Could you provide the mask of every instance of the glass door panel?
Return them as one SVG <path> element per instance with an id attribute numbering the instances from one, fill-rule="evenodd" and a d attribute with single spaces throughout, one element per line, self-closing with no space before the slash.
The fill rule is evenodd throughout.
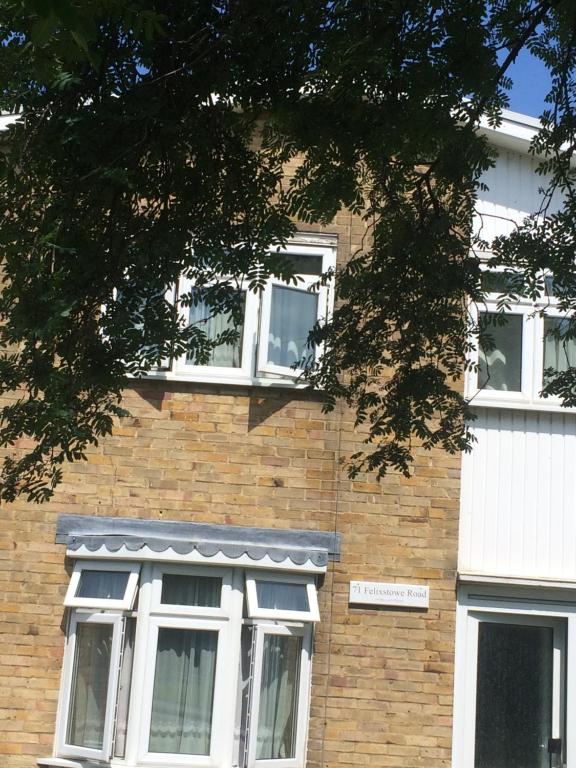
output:
<path id="1" fill-rule="evenodd" d="M 556 668 L 560 662 L 558 652 L 557 627 L 493 621 L 480 621 L 478 627 L 478 639 L 475 752 L 474 768 L 548 768 L 552 765 L 548 739 L 559 736 L 559 701 L 560 693 Z"/>

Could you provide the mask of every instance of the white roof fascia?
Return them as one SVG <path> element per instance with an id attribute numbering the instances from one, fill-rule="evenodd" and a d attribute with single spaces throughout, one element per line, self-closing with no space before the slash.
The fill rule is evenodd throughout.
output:
<path id="1" fill-rule="evenodd" d="M 479 133 L 487 137 L 491 144 L 504 149 L 522 153 L 528 152 L 531 143 L 541 126 L 538 119 L 507 110 L 503 110 L 501 124 L 497 127 L 491 126 L 486 116 L 482 117 L 479 122 Z"/>

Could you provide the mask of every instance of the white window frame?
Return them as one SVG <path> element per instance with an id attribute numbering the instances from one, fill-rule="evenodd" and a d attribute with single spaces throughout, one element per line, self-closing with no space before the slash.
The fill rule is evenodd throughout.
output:
<path id="1" fill-rule="evenodd" d="M 168 564 L 154 566 L 152 581 L 151 612 L 166 615 L 179 615 L 204 617 L 225 618 L 229 616 L 231 611 L 232 591 L 232 572 L 229 568 L 198 566 L 183 566 Z M 196 606 L 186 606 L 161 602 L 162 588 L 162 579 L 165 574 L 187 576 L 214 577 L 222 579 L 221 600 L 219 607 Z"/>
<path id="2" fill-rule="evenodd" d="M 484 303 L 469 306 L 471 320 L 477 323 L 481 314 L 490 313 L 501 314 L 505 317 L 511 315 L 523 315 L 522 338 L 521 391 L 490 390 L 478 387 L 478 372 L 476 368 L 479 360 L 478 337 L 474 339 L 477 350 L 471 360 L 473 367 L 467 371 L 465 382 L 465 393 L 472 405 L 506 408 L 519 408 L 528 410 L 567 411 L 575 411 L 563 407 L 560 397 L 541 397 L 540 393 L 544 385 L 543 374 L 544 319 L 562 319 L 568 316 L 558 309 L 558 301 L 552 297 L 544 297 L 535 302 L 522 298 L 502 311 L 498 309 L 499 293 L 488 293 Z"/>
<path id="3" fill-rule="evenodd" d="M 296 282 L 287 283 L 275 277 L 269 278 L 260 292 L 249 291 L 247 281 L 236 282 L 230 278 L 231 289 L 245 291 L 246 297 L 242 346 L 242 366 L 237 368 L 225 366 L 195 365 L 186 362 L 186 355 L 170 360 L 167 368 L 159 367 L 147 373 L 149 379 L 169 379 L 256 386 L 278 386 L 301 388 L 309 385 L 302 378 L 302 370 L 276 365 L 267 361 L 268 339 L 271 314 L 272 289 L 274 285 L 304 292 L 313 290 L 318 299 L 317 320 L 322 324 L 330 320 L 334 297 L 333 278 L 324 285 L 320 275 L 296 273 Z M 336 245 L 333 236 L 313 235 L 307 236 L 302 233 L 278 253 L 288 256 L 322 256 L 322 274 L 336 268 Z M 193 283 L 189 278 L 181 277 L 176 294 L 178 297 L 193 290 Z M 188 323 L 189 307 L 180 306 L 180 318 L 183 325 Z M 316 360 L 322 355 L 322 345 L 317 345 L 315 352 Z"/>
<path id="4" fill-rule="evenodd" d="M 140 573 L 136 610 L 112 608 L 108 600 L 102 609 L 71 605 L 68 637 L 65 649 L 53 760 L 88 759 L 102 762 L 105 766 L 150 768 L 190 766 L 196 768 L 231 768 L 239 747 L 239 728 L 246 729 L 246 761 L 255 721 L 252 711 L 245 721 L 240 718 L 241 689 L 242 627 L 247 624 L 254 625 L 254 652 L 262 654 L 263 633 L 301 634 L 303 638 L 300 679 L 298 693 L 297 751 L 287 764 L 293 768 L 304 768 L 309 707 L 311 648 L 314 617 L 318 608 L 314 576 L 261 569 L 248 572 L 243 566 L 221 565 L 185 565 L 153 560 L 149 562 L 98 562 L 103 570 L 114 569 Z M 152 710 L 158 634 L 161 627 L 218 631 L 218 640 L 212 720 L 211 752 L 209 756 L 156 753 L 149 751 L 149 738 Z M 114 628 L 105 718 L 105 736 L 102 750 L 96 750 L 66 744 L 73 678 L 77 624 L 84 621 L 111 624 Z M 306 612 L 273 611 L 274 618 L 243 618 L 243 604 L 248 602 L 247 575 L 253 578 L 305 584 L 311 610 Z M 183 606 L 161 603 L 162 577 L 166 574 L 193 575 L 222 578 L 221 607 Z M 115 757 L 115 733 L 120 673 L 127 674 L 123 657 L 125 627 L 127 619 L 136 620 L 133 651 L 130 657 L 130 688 L 122 757 Z M 92 570 L 97 563 L 93 560 L 83 559 L 76 563 L 73 576 L 76 586 L 82 569 Z M 259 689 L 262 671 L 254 670 L 250 680 L 251 702 Z"/>
<path id="5" fill-rule="evenodd" d="M 273 288 L 276 287 L 308 293 L 314 293 L 317 297 L 317 304 L 316 321 L 325 324 L 330 317 L 330 294 L 329 285 L 322 285 L 321 276 L 304 273 L 296 273 L 297 283 L 286 283 L 275 277 L 270 278 L 262 295 L 262 303 L 259 334 L 258 365 L 258 372 L 277 375 L 289 378 L 299 378 L 304 374 L 302 369 L 274 364 L 268 360 L 268 343 L 271 319 Z M 284 251 L 287 256 L 322 256 L 322 274 L 326 273 L 330 269 L 335 267 L 333 249 L 325 247 L 317 247 L 313 248 L 302 245 L 292 245 Z M 315 360 L 322 356 L 322 345 L 317 345 L 315 352 Z"/>
<path id="6" fill-rule="evenodd" d="M 140 563 L 136 562 L 131 563 L 112 561 L 77 561 L 74 567 L 64 601 L 64 605 L 68 607 L 119 610 L 130 610 L 134 602 L 140 571 Z M 125 572 L 129 574 L 123 598 L 119 599 L 114 599 L 83 597 L 76 597 L 83 570 L 90 571 Z"/>
<path id="7" fill-rule="evenodd" d="M 316 587 L 314 578 L 297 575 L 289 575 L 266 572 L 247 571 L 246 576 L 246 594 L 248 613 L 249 617 L 255 619 L 261 619 L 316 622 L 320 620 L 319 609 Z M 259 607 L 258 602 L 256 581 L 265 581 L 270 582 L 300 584 L 306 587 L 309 609 L 305 611 L 301 611 L 281 609 L 270 609 Z"/>
<path id="8" fill-rule="evenodd" d="M 239 290 L 245 294 L 244 323 L 242 335 L 241 366 L 237 367 L 227 366 L 196 365 L 187 362 L 186 355 L 176 358 L 173 363 L 172 370 L 177 375 L 190 375 L 200 377 L 208 377 L 233 378 L 239 377 L 250 378 L 254 369 L 254 348 L 257 336 L 259 296 L 248 289 L 247 282 L 243 281 L 238 285 L 231 284 L 229 288 L 233 291 Z M 179 282 L 178 296 L 190 293 L 195 289 L 192 279 L 182 277 Z M 190 306 L 180 306 L 180 315 L 183 325 L 188 325 Z"/>
<path id="9" fill-rule="evenodd" d="M 309 716 L 311 675 L 311 659 L 312 629 L 310 625 L 293 626 L 259 623 L 255 627 L 255 653 L 254 674 L 252 686 L 251 724 L 248 745 L 248 768 L 302 768 L 305 763 L 305 756 Z M 298 636 L 302 638 L 298 687 L 296 727 L 296 742 L 293 758 L 275 759 L 256 759 L 257 739 L 260 703 L 260 694 L 262 674 L 264 639 L 267 634 L 289 636 Z"/>
<path id="10" fill-rule="evenodd" d="M 141 722 L 139 764 L 155 766 L 159 765 L 180 766 L 184 764 L 192 766 L 222 766 L 222 754 L 225 742 L 231 738 L 234 728 L 233 713 L 227 701 L 227 681 L 235 678 L 230 678 L 231 656 L 237 656 L 231 653 L 229 638 L 229 623 L 225 620 L 159 616 L 150 616 L 149 621 L 148 660 L 146 666 L 141 707 L 142 717 Z M 158 753 L 149 751 L 149 740 L 152 710 L 158 636 L 160 628 L 207 631 L 218 632 L 217 651 L 211 726 L 210 755 L 201 755 Z"/>
<path id="11" fill-rule="evenodd" d="M 565 589 L 516 587 L 508 585 L 463 585 L 459 590 L 456 620 L 456 644 L 454 686 L 454 726 L 452 764 L 458 768 L 473 768 L 475 747 L 478 628 L 480 621 L 496 621 L 507 624 L 515 623 L 530 626 L 547 626 L 554 628 L 554 700 L 553 721 L 554 737 L 563 738 L 564 768 L 576 768 L 576 754 L 570 732 L 565 729 L 576 713 L 576 602 L 567 595 Z"/>
<path id="12" fill-rule="evenodd" d="M 104 613 L 83 613 L 75 612 L 70 618 L 70 622 L 64 657 L 61 685 L 61 697 L 57 716 L 56 743 L 57 752 L 64 757 L 90 758 L 105 761 L 111 757 L 116 697 L 118 682 L 123 618 L 120 614 Z M 74 668 L 76 653 L 77 626 L 82 623 L 107 624 L 113 627 L 104 728 L 103 745 L 101 750 L 68 744 L 66 740 L 69 720 L 71 715 L 70 705 L 74 680 Z"/>

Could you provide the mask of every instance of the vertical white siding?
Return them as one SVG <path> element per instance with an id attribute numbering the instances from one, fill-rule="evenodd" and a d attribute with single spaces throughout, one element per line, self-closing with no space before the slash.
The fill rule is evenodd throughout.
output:
<path id="1" fill-rule="evenodd" d="M 539 163 L 533 157 L 501 149 L 495 167 L 490 169 L 483 175 L 482 181 L 489 189 L 480 192 L 477 204 L 477 211 L 474 221 L 474 231 L 489 243 L 498 235 L 509 234 L 527 215 L 539 212 L 543 202 L 542 187 L 547 187 L 547 179 L 534 173 Z M 557 195 L 548 211 L 556 210 L 560 201 Z"/>
<path id="2" fill-rule="evenodd" d="M 478 408 L 478 418 L 473 427 L 477 441 L 472 451 L 463 457 L 459 568 L 463 572 L 500 576 L 576 580 L 576 414 Z"/>

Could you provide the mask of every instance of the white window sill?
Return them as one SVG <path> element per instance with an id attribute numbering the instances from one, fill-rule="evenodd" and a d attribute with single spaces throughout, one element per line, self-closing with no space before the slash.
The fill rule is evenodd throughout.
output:
<path id="1" fill-rule="evenodd" d="M 576 414 L 576 408 L 572 407 L 564 407 L 558 398 L 536 398 L 532 399 L 523 396 L 519 393 L 497 393 L 493 391 L 488 395 L 480 391 L 478 393 L 468 397 L 469 404 L 472 408 L 476 407 L 523 410 L 528 411 Z"/>
<path id="2" fill-rule="evenodd" d="M 46 758 L 38 758 L 36 762 L 39 768 L 88 768 L 90 764 L 73 760 L 55 757 L 50 757 Z"/>
<path id="3" fill-rule="evenodd" d="M 189 383 L 266 388 L 277 388 L 297 390 L 311 389 L 308 381 L 295 377 L 291 379 L 287 378 L 231 376 L 210 376 L 191 373 L 179 373 L 168 371 L 152 371 L 142 377 L 129 375 L 127 379 L 138 381 L 156 381 Z"/>

